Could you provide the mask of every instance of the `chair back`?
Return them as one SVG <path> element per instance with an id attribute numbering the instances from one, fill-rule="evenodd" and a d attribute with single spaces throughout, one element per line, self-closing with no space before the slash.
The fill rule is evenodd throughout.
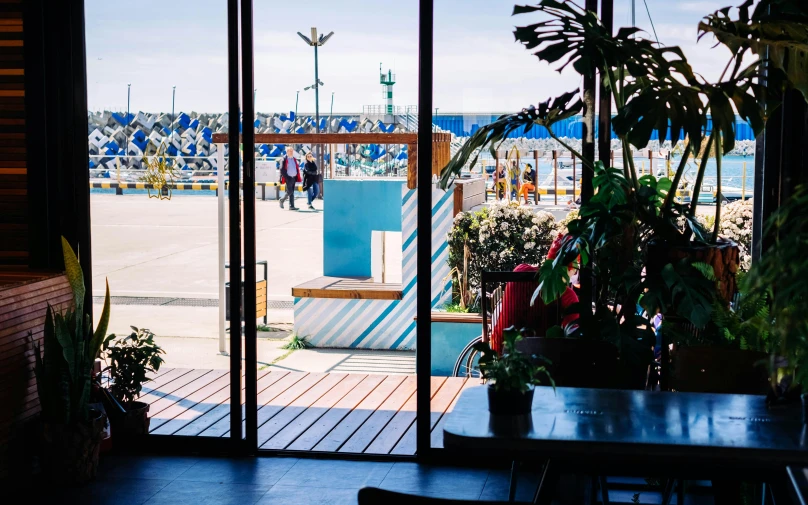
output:
<path id="1" fill-rule="evenodd" d="M 762 352 L 727 349 L 716 347 L 682 347 L 671 353 L 671 367 L 670 388 L 682 392 L 765 395 L 769 390 L 769 378 L 765 365 L 768 355 Z"/>
<path id="2" fill-rule="evenodd" d="M 627 388 L 621 372 L 618 349 L 612 343 L 603 341 L 566 338 L 536 338 L 526 338 L 518 342 L 517 349 L 524 353 L 543 357 L 551 363 L 543 363 L 539 358 L 539 363 L 547 367 L 557 387 L 611 388 Z"/>
<path id="3" fill-rule="evenodd" d="M 549 328 L 561 323 L 563 316 L 560 304 L 556 302 L 547 305 L 538 297 L 531 306 L 531 300 L 538 286 L 537 272 L 497 272 L 483 271 L 481 275 L 481 289 L 483 298 L 481 304 L 483 341 L 490 341 L 495 349 L 500 350 L 502 330 L 511 326 L 528 331 L 531 336 L 544 337 Z"/>

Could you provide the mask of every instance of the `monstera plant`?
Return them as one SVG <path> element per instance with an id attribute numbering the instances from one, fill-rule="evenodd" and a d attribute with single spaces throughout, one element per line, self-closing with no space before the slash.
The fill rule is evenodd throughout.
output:
<path id="1" fill-rule="evenodd" d="M 660 311 L 699 329 L 708 322 L 716 299 L 726 304 L 734 291 L 738 257 L 737 247 L 719 237 L 722 156 L 734 148 L 736 133 L 736 111 L 758 134 L 786 88 L 806 89 L 805 54 L 807 38 L 804 17 L 806 7 L 796 0 L 762 0 L 751 13 L 752 0 L 746 2 L 735 11 L 727 7 L 706 17 L 699 26 L 700 38 L 710 32 L 732 53 L 718 81 L 710 83 L 692 68 L 680 47 L 665 47 L 644 37 L 637 28 L 622 28 L 612 35 L 595 14 L 570 1 L 542 0 L 538 5 L 514 7 L 514 15 L 543 15 L 537 22 L 515 28 L 515 38 L 542 61 L 558 66 L 559 71 L 571 65 L 583 78 L 599 78 L 616 106 L 613 128 L 622 146 L 622 166 L 610 166 L 585 157 L 553 132 L 554 123 L 584 112 L 584 103 L 577 90 L 506 116 L 478 130 L 444 168 L 441 180 L 445 187 L 468 163 L 474 164 L 480 148 L 496 150 L 501 142 L 519 129 L 544 128 L 553 139 L 576 156 L 591 174 L 594 194 L 581 208 L 578 219 L 572 221 L 556 258 L 541 265 L 539 295 L 547 302 L 558 299 L 569 283 L 568 266 L 580 256 L 580 266 L 591 271 L 595 289 L 592 308 L 580 306 L 582 334 L 613 340 L 624 355 L 647 361 L 655 337 L 649 317 Z M 674 146 L 682 142 L 683 155 L 672 178 L 638 177 L 630 147 L 645 148 L 655 131 L 661 139 L 670 137 Z M 715 156 L 719 186 L 714 229 L 705 230 L 695 215 L 709 156 Z M 676 197 L 691 157 L 699 161 L 695 184 L 689 203 Z M 763 60 L 764 47 L 777 46 L 772 60 Z M 777 20 L 777 30 L 762 25 Z"/>
<path id="2" fill-rule="evenodd" d="M 98 325 L 93 332 L 91 317 L 85 310 L 85 288 L 83 272 L 76 255 L 67 240 L 62 238 L 63 253 L 66 273 L 73 295 L 72 306 L 60 312 L 49 305 L 47 309 L 42 343 L 34 342 L 35 371 L 43 428 L 43 466 L 47 474 L 55 480 L 65 482 L 82 482 L 93 478 L 97 471 L 101 432 L 105 424 L 105 418 L 100 412 L 89 409 L 93 363 L 99 355 L 106 333 L 110 311 L 109 287 L 107 283 L 104 305 Z"/>

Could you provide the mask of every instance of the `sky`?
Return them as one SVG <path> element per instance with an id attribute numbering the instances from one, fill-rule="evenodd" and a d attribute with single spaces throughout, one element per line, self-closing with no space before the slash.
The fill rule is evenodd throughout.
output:
<path id="1" fill-rule="evenodd" d="M 380 105 L 384 102 L 378 67 L 395 72 L 394 103 L 400 106 L 417 105 L 418 24 L 416 0 L 254 0 L 256 110 L 260 112 L 293 111 L 299 89 L 299 112 L 314 112 L 314 92 L 302 90 L 314 82 L 314 51 L 295 34 L 299 31 L 307 35 L 315 25 L 321 33 L 336 32 L 319 51 L 320 109 L 326 114 L 334 98 L 334 113 L 359 113 L 364 105 Z M 127 110 L 127 84 L 131 84 L 130 111 L 171 112 L 172 86 L 176 86 L 175 111 L 220 112 L 227 110 L 227 16 L 225 0 L 142 0 L 134 4 L 124 0 L 86 0 L 86 29 L 89 110 Z M 527 51 L 513 39 L 513 27 L 538 21 L 538 14 L 511 16 L 514 0 L 435 0 L 433 103 L 439 112 L 510 112 L 582 86 L 578 75 L 571 71 L 560 74 Z M 681 46 L 697 73 L 716 80 L 730 54 L 723 48 L 712 48 L 715 41 L 708 37 L 697 44 L 697 24 L 704 15 L 738 0 L 646 0 L 661 44 Z M 631 0 L 615 0 L 615 27 L 631 26 Z M 636 0 L 636 25 L 654 37 L 643 0 Z"/>

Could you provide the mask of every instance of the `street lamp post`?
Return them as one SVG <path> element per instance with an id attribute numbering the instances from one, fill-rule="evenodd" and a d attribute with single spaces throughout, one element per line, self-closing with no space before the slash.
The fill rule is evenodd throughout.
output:
<path id="1" fill-rule="evenodd" d="M 127 83 L 127 105 L 126 124 L 127 128 L 131 123 L 130 118 L 130 109 L 131 87 L 131 83 Z M 126 140 L 127 144 L 125 147 L 126 153 L 128 150 L 128 146 L 129 140 L 127 136 Z M 124 128 L 124 133 L 126 136 L 126 131 Z M 118 189 L 115 193 L 117 194 Z"/>
<path id="2" fill-rule="evenodd" d="M 127 86 L 127 125 L 128 127 L 130 121 L 129 119 L 130 111 L 130 107 L 131 87 L 131 83 L 128 83 Z"/>
<path id="3" fill-rule="evenodd" d="M 330 133 L 332 130 L 331 125 L 333 117 L 333 112 L 334 98 L 335 92 L 332 91 L 331 105 L 330 110 L 328 126 L 328 132 Z"/>
<path id="4" fill-rule="evenodd" d="M 316 123 L 315 128 L 316 133 L 320 134 L 319 107 L 319 88 L 321 84 L 318 71 L 318 48 L 324 45 L 333 35 L 333 31 L 326 35 L 318 35 L 316 27 L 311 27 L 311 38 L 307 37 L 298 31 L 297 34 L 310 46 L 314 47 L 314 56 L 315 80 L 314 84 L 306 89 L 314 88 L 315 92 L 315 119 Z M 322 150 L 320 145 L 317 145 L 317 157 L 319 166 L 322 168 Z M 322 196 L 322 175 L 320 181 L 320 190 Z"/>
<path id="5" fill-rule="evenodd" d="M 295 121 L 297 120 L 298 108 L 299 96 L 300 90 L 297 90 L 296 93 L 295 115 Z"/>
<path id="6" fill-rule="evenodd" d="M 172 88 L 172 102 L 171 125 L 171 137 L 170 142 L 173 142 L 174 137 L 175 133 L 175 102 L 176 88 L 175 84 Z"/>

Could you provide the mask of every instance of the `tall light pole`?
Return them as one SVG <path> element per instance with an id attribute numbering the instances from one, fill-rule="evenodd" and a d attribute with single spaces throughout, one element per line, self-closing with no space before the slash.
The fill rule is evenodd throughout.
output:
<path id="1" fill-rule="evenodd" d="M 331 103 L 328 126 L 328 131 L 330 134 L 331 130 L 331 125 L 333 117 L 333 112 L 334 98 L 335 92 L 332 91 Z"/>
<path id="2" fill-rule="evenodd" d="M 176 88 L 175 84 L 172 88 L 172 102 L 171 125 L 171 136 L 170 143 L 173 142 L 173 138 L 175 134 L 175 102 Z"/>
<path id="3" fill-rule="evenodd" d="M 298 108 L 299 96 L 300 90 L 297 90 L 296 93 L 295 113 L 295 121 L 297 120 Z"/>
<path id="4" fill-rule="evenodd" d="M 131 87 L 131 83 L 127 83 L 127 127 L 129 124 L 130 107 Z"/>
<path id="5" fill-rule="evenodd" d="M 334 33 L 333 31 L 326 35 L 318 35 L 316 27 L 311 27 L 311 38 L 307 37 L 298 31 L 297 34 L 310 46 L 314 47 L 314 57 L 315 81 L 313 86 L 315 91 L 315 109 L 316 133 L 320 133 L 319 110 L 319 89 L 320 85 L 318 69 L 318 48 L 324 45 L 330 37 L 332 37 Z"/>
<path id="6" fill-rule="evenodd" d="M 319 88 L 321 84 L 318 71 L 318 48 L 324 45 L 333 35 L 333 31 L 326 35 L 318 35 L 316 27 L 311 27 L 311 38 L 307 37 L 298 31 L 297 34 L 310 46 L 314 48 L 315 81 L 313 85 L 315 92 L 315 109 L 316 133 L 320 134 L 319 107 Z M 322 172 L 323 162 L 321 145 L 317 145 L 317 154 L 318 164 L 321 168 L 320 183 L 320 197 L 322 197 L 323 191 L 323 170 Z"/>
<path id="7" fill-rule="evenodd" d="M 127 128 L 130 124 L 130 107 L 131 87 L 131 83 L 127 83 L 127 107 L 126 124 Z M 128 151 L 128 146 L 129 140 L 127 137 L 126 143 L 127 141 L 127 145 L 125 148 L 125 152 Z M 124 135 L 125 133 L 125 128 L 124 130 Z M 117 194 L 117 189 L 116 192 Z"/>

